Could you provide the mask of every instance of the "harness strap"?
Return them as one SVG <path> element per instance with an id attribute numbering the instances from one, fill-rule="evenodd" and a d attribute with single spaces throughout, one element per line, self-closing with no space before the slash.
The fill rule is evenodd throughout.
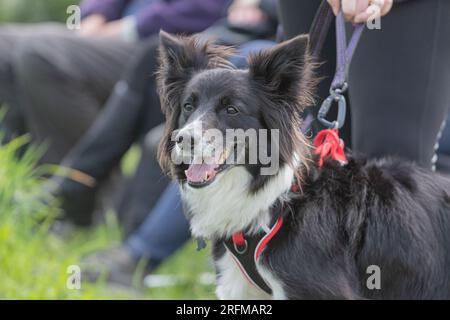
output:
<path id="1" fill-rule="evenodd" d="M 280 229 L 283 223 L 283 219 L 284 218 L 280 217 L 270 231 L 261 240 L 256 248 L 255 255 L 255 261 L 259 261 L 258 260 L 262 252 L 270 241 L 277 233 Z"/>
<path id="2" fill-rule="evenodd" d="M 261 276 L 257 269 L 257 263 L 263 251 L 272 238 L 275 236 L 280 229 L 283 223 L 283 219 L 281 216 L 268 232 L 261 232 L 253 236 L 244 237 L 243 233 L 239 231 L 239 236 L 225 240 L 223 243 L 228 253 L 230 253 L 233 259 L 242 273 L 250 284 L 260 289 L 268 294 L 272 294 L 272 290 L 265 280 Z M 237 242 L 233 241 L 238 238 Z"/>
<path id="3" fill-rule="evenodd" d="M 257 269 L 257 264 L 264 250 L 272 239 L 275 237 L 282 227 L 284 221 L 282 211 L 283 207 L 280 201 L 278 201 L 273 210 L 275 211 L 280 211 L 280 214 L 273 216 L 279 216 L 268 231 L 267 228 L 256 234 L 251 236 L 246 236 L 244 232 L 242 231 L 233 234 L 231 238 L 223 240 L 223 244 L 228 253 L 230 253 L 238 267 L 250 284 L 260 289 L 268 294 L 272 294 L 272 290 L 265 280 L 261 276 Z M 290 188 L 290 192 L 295 193 L 301 192 L 298 183 L 293 183 Z"/>

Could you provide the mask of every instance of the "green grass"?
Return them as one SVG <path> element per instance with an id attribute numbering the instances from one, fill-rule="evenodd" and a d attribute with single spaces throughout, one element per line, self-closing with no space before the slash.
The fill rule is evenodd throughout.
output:
<path id="1" fill-rule="evenodd" d="M 78 0 L 5 0 L 0 0 L 0 22 L 26 22 L 55 21 L 64 22 L 68 15 L 66 12 L 68 6 L 80 3 L 80 1 Z"/>
<path id="2" fill-rule="evenodd" d="M 36 148 L 30 148 L 20 160 L 16 155 L 18 148 L 26 142 L 26 138 L 19 138 L 0 149 L 0 299 L 201 299 L 213 299 L 213 284 L 202 284 L 201 277 L 206 272 L 213 272 L 207 250 L 196 252 L 192 242 L 158 269 L 156 273 L 162 275 L 177 275 L 177 284 L 167 287 L 147 289 L 143 291 L 133 290 L 120 290 L 111 287 L 103 281 L 93 284 L 82 283 L 82 290 L 69 290 L 66 285 L 68 277 L 67 268 L 71 265 L 77 265 L 83 256 L 93 251 L 110 246 L 113 243 L 120 241 L 120 232 L 113 214 L 108 214 L 105 224 L 88 231 L 78 231 L 67 239 L 58 238 L 48 231 L 52 221 L 59 213 L 57 200 L 53 199 L 42 190 L 42 173 L 49 169 L 35 166 L 41 152 Z M 130 156 L 126 168 L 131 169 L 129 162 L 136 161 L 137 156 Z"/>

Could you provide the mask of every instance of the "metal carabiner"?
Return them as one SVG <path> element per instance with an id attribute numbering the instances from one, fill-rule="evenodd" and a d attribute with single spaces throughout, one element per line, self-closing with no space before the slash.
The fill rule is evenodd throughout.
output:
<path id="1" fill-rule="evenodd" d="M 330 90 L 330 96 L 324 100 L 318 112 L 317 118 L 321 124 L 330 129 L 340 129 L 344 124 L 346 116 L 346 109 L 347 105 L 345 97 L 343 94 L 347 88 L 346 83 L 342 88 L 338 88 Z M 333 121 L 326 120 L 326 117 L 334 102 L 338 102 L 338 113 L 337 120 Z"/>

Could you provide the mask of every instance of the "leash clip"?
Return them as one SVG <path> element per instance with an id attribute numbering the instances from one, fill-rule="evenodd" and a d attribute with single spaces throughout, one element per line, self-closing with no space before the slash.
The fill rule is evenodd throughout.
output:
<path id="1" fill-rule="evenodd" d="M 340 129 L 343 125 L 345 121 L 347 105 L 346 100 L 344 94 L 348 87 L 348 85 L 345 81 L 341 87 L 331 88 L 330 90 L 330 94 L 327 99 L 324 100 L 318 112 L 317 118 L 321 124 L 330 129 Z M 326 120 L 326 118 L 332 106 L 336 101 L 338 105 L 338 115 L 337 120 L 333 121 Z"/>

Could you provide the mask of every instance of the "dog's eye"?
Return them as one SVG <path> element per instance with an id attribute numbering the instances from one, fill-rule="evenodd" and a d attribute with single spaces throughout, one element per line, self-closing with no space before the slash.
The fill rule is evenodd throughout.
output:
<path id="1" fill-rule="evenodd" d="M 183 105 L 183 110 L 188 113 L 192 112 L 194 110 L 194 106 L 192 104 L 188 103 L 187 103 Z"/>
<path id="2" fill-rule="evenodd" d="M 226 110 L 227 114 L 231 115 L 235 115 L 239 113 L 239 110 L 234 106 L 230 105 L 228 106 L 227 106 Z"/>

